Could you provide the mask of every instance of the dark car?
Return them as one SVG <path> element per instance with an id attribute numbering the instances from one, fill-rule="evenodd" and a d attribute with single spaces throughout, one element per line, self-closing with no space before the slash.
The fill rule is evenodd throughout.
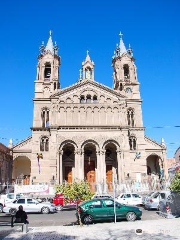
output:
<path id="1" fill-rule="evenodd" d="M 89 200 L 80 204 L 77 210 L 78 211 L 76 215 L 78 219 L 78 212 L 82 222 L 85 224 L 89 224 L 95 221 L 109 220 L 113 220 L 114 218 L 114 200 L 105 198 L 103 199 L 95 199 Z M 116 216 L 117 219 L 125 219 L 128 221 L 134 221 L 142 216 L 142 211 L 138 208 L 136 207 L 123 205 L 117 202 L 115 202 Z"/>

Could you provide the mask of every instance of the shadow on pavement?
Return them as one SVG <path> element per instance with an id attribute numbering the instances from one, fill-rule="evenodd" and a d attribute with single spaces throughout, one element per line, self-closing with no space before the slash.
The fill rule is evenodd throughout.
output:
<path id="1" fill-rule="evenodd" d="M 26 234 L 19 234 L 19 237 L 17 234 L 11 235 L 3 239 L 6 240 L 55 240 L 75 240 L 73 239 L 79 240 L 77 239 L 86 240 L 109 240 L 107 239 L 114 240 L 145 240 L 149 239 L 154 240 L 176 240 L 180 238 L 173 237 L 167 234 L 161 233 L 150 233 L 152 234 L 146 233 L 142 233 L 142 235 L 138 235 L 132 230 L 124 231 L 116 230 L 118 229 L 114 230 L 104 231 L 102 234 L 101 229 L 99 231 L 95 231 L 93 235 L 92 236 L 92 232 L 90 232 L 91 237 L 90 235 L 89 238 L 87 233 L 84 233 L 84 235 L 76 236 L 76 234 L 72 235 L 66 235 L 59 233 L 55 231 L 47 232 L 35 232 L 37 233 L 30 232 Z"/>

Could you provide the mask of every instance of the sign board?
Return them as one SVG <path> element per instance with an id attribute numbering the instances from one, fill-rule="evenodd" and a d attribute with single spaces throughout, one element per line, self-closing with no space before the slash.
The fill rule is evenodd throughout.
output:
<path id="1" fill-rule="evenodd" d="M 49 186 L 47 185 L 15 185 L 14 191 L 20 193 L 38 193 L 49 194 Z"/>

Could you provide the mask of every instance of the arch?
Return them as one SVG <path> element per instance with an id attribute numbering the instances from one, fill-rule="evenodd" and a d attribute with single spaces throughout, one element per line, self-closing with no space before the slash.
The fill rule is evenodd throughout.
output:
<path id="1" fill-rule="evenodd" d="M 91 144 L 95 146 L 97 151 L 99 148 L 99 144 L 94 140 L 91 139 L 84 141 L 81 145 L 82 150 L 87 144 Z"/>
<path id="2" fill-rule="evenodd" d="M 25 155 L 19 155 L 13 160 L 13 164 L 12 179 L 15 183 L 19 184 L 23 184 L 26 185 L 30 184 L 31 170 L 31 160 Z"/>
<path id="3" fill-rule="evenodd" d="M 158 176 L 160 177 L 164 175 L 164 168 L 162 158 L 156 153 L 150 153 L 146 158 L 147 174 L 149 175 L 153 174 Z"/>
<path id="4" fill-rule="evenodd" d="M 76 147 L 74 146 L 73 141 L 71 142 L 65 142 L 67 143 L 62 146 L 63 153 L 62 156 L 62 171 L 63 181 L 65 181 L 71 184 L 75 178 L 75 151 Z"/>
<path id="5" fill-rule="evenodd" d="M 51 63 L 50 62 L 46 62 L 45 64 L 44 75 L 44 80 L 49 81 L 51 76 Z"/>
<path id="6" fill-rule="evenodd" d="M 114 175 L 116 180 L 119 180 L 118 169 L 117 152 L 117 148 L 116 144 L 112 141 L 107 141 L 104 147 L 105 152 L 105 156 L 106 172 L 106 183 L 109 191 L 112 192 L 113 188 L 112 183 L 112 175 Z"/>
<path id="7" fill-rule="evenodd" d="M 76 148 L 74 149 L 78 148 L 77 144 L 72 140 L 66 140 L 62 142 L 59 147 L 59 150 L 62 150 L 64 146 L 68 144 L 71 144 Z"/>
<path id="8" fill-rule="evenodd" d="M 128 64 L 124 64 L 123 67 L 124 73 L 124 77 L 125 79 L 129 79 L 130 77 L 129 65 Z"/>
<path id="9" fill-rule="evenodd" d="M 106 145 L 110 144 L 108 143 L 113 143 L 116 147 L 117 149 L 121 147 L 120 146 L 119 144 L 116 140 L 110 139 L 108 140 L 106 140 L 103 144 L 102 148 L 105 149 Z"/>

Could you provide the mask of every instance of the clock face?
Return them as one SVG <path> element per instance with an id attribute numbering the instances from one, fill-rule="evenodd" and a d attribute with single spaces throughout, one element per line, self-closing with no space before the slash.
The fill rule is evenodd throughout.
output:
<path id="1" fill-rule="evenodd" d="M 132 93 L 132 89 L 128 87 L 127 89 L 126 87 L 126 91 L 125 89 L 126 93 Z"/>

